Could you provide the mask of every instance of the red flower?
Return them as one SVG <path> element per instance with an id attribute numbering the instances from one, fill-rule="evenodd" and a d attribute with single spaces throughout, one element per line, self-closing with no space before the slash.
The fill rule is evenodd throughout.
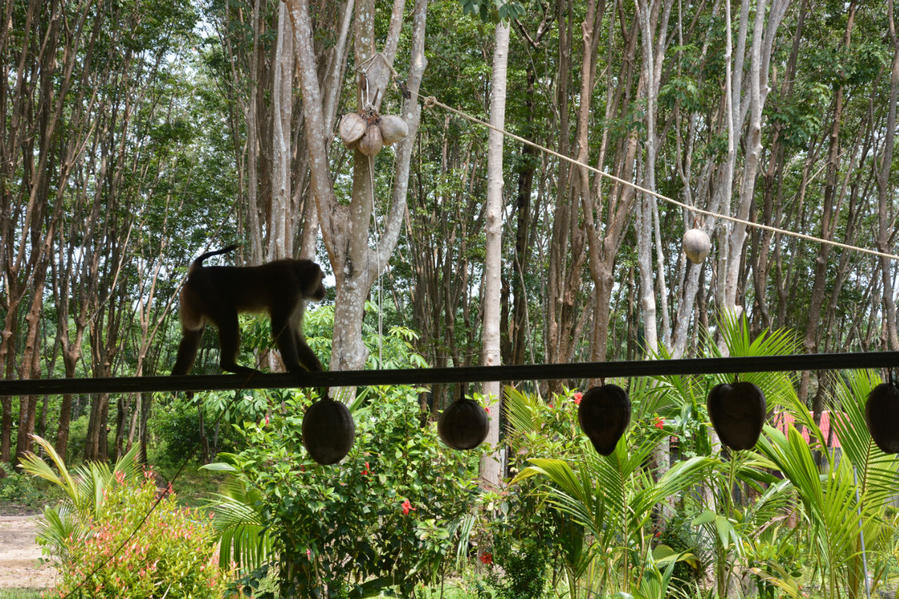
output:
<path id="1" fill-rule="evenodd" d="M 579 405 L 581 402 L 583 393 L 579 392 L 574 392 L 573 397 L 575 405 Z"/>
<path id="2" fill-rule="evenodd" d="M 485 406 L 484 408 L 486 413 L 488 414 L 490 413 L 490 409 L 489 406 Z"/>
<path id="3" fill-rule="evenodd" d="M 654 426 L 660 430 L 664 428 L 664 419 L 660 417 L 657 417 L 654 423 Z"/>
<path id="4" fill-rule="evenodd" d="M 413 507 L 412 508 L 411 502 L 407 499 L 406 499 L 401 503 L 403 513 L 404 515 L 408 515 L 410 511 L 414 511 L 417 509 Z"/>
<path id="5" fill-rule="evenodd" d="M 486 552 L 481 552 L 479 556 L 480 561 L 485 564 L 489 565 L 493 563 L 493 558 L 492 553 Z"/>
<path id="6" fill-rule="evenodd" d="M 363 476 L 366 475 L 370 474 L 369 467 L 369 462 L 366 461 L 364 464 L 364 468 L 362 472 L 361 473 Z"/>

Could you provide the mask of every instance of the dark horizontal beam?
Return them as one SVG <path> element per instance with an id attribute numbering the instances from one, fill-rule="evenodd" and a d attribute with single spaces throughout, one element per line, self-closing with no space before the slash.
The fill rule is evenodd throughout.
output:
<path id="1" fill-rule="evenodd" d="M 574 363 L 462 367 L 454 368 L 367 370 L 304 373 L 298 375 L 278 373 L 162 376 L 56 379 L 0 380 L 0 396 L 25 395 L 55 395 L 68 394 L 224 390 L 259 388 L 318 387 L 326 386 L 425 385 L 444 383 L 498 381 L 617 378 L 643 376 L 818 370 L 892 368 L 899 367 L 899 352 L 868 352 L 864 353 L 799 354 L 778 356 Z"/>

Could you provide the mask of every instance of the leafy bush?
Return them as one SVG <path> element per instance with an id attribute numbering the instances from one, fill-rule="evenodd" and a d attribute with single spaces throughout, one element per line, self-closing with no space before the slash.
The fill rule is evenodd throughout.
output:
<path id="1" fill-rule="evenodd" d="M 199 392 L 191 400 L 169 394 L 159 394 L 150 423 L 152 434 L 160 442 L 152 455 L 153 462 L 159 466 L 177 466 L 188 456 L 195 455 L 198 459 L 201 454 L 198 450 L 202 442 L 198 403 L 203 412 L 205 431 L 212 454 L 222 451 L 234 451 L 239 436 L 234 429 L 234 424 L 257 420 L 264 415 L 268 404 L 268 394 L 263 391 L 238 390 L 231 392 Z"/>
<path id="2" fill-rule="evenodd" d="M 39 507 L 46 499 L 46 490 L 40 487 L 33 477 L 14 471 L 7 463 L 0 463 L 1 474 L 0 475 L 0 503 L 7 505 L 12 504 L 24 507 Z"/>
<path id="3" fill-rule="evenodd" d="M 473 503 L 475 456 L 449 450 L 438 442 L 434 424 L 421 427 L 415 389 L 395 386 L 370 390 L 352 411 L 356 425 L 355 446 L 339 466 L 319 466 L 308 457 L 301 443 L 302 413 L 309 401 L 300 394 L 286 400 L 286 410 L 247 428 L 248 450 L 227 458 L 262 495 L 256 509 L 272 534 L 281 593 L 285 596 L 314 596 L 318 594 L 370 596 L 390 587 L 408 593 L 418 583 L 433 581 L 445 568 L 453 551 L 458 525 Z"/>
<path id="4" fill-rule="evenodd" d="M 172 493 L 164 497 L 141 525 L 143 519 L 156 501 L 157 493 L 152 473 L 147 471 L 143 481 L 131 482 L 122 475 L 116 476 L 116 482 L 106 488 L 104 501 L 86 527 L 85 538 L 73 535 L 66 540 L 66 561 L 62 564 L 60 592 L 72 592 L 83 579 L 87 582 L 72 596 L 81 597 L 120 597 L 217 598 L 222 596 L 225 586 L 225 572 L 219 568 L 215 556 L 215 535 L 210 521 L 197 511 L 178 506 Z M 114 559 L 107 562 L 113 551 L 125 543 Z M 132 538 L 128 538 L 139 525 L 139 532 Z M 94 573 L 101 564 L 106 564 Z"/>

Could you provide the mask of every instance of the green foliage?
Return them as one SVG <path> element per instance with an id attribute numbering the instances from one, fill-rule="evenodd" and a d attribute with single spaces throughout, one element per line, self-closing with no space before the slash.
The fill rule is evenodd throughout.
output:
<path id="1" fill-rule="evenodd" d="M 33 477 L 27 474 L 14 471 L 7 463 L 0 463 L 0 504 L 8 505 L 13 504 L 26 507 L 37 507 L 45 503 L 47 491 L 38 484 Z"/>
<path id="2" fill-rule="evenodd" d="M 505 21 L 523 16 L 525 9 L 520 3 L 513 1 L 494 0 L 491 2 L 484 0 L 461 0 L 464 12 L 467 14 L 478 15 L 482 21 L 493 20 Z"/>
<path id="3" fill-rule="evenodd" d="M 259 424 L 246 424 L 247 450 L 226 458 L 243 480 L 244 523 L 267 528 L 265 538 L 254 532 L 254 540 L 238 531 L 230 536 L 235 552 L 246 554 L 247 542 L 272 543 L 282 593 L 291 596 L 316 596 L 327 591 L 338 596 L 370 596 L 389 588 L 408 593 L 416 584 L 433 581 L 445 568 L 460 523 L 474 498 L 472 461 L 469 455 L 449 450 L 438 442 L 434 424 L 422 428 L 415 388 L 395 387 L 370 389 L 352 410 L 356 428 L 355 446 L 339 466 L 320 467 L 307 457 L 301 443 L 302 412 L 309 400 L 299 394 L 285 400 L 285 409 Z M 267 549 L 250 551 L 257 558 L 268 553 Z M 259 562 L 255 558 L 242 561 L 247 567 Z M 233 500 L 229 507 L 232 516 L 238 514 Z M 240 536 L 240 548 L 232 542 Z M 234 532 L 236 518 L 229 525 Z"/>
<path id="4" fill-rule="evenodd" d="M 143 481 L 127 480 L 121 475 L 106 489 L 105 500 L 93 517 L 83 522 L 86 528 L 83 538 L 70 537 L 66 539 L 65 549 L 67 557 L 62 564 L 60 592 L 66 593 L 74 591 L 73 597 L 123 597 L 220 598 L 224 592 L 226 572 L 218 567 L 215 551 L 215 536 L 211 521 L 198 511 L 178 506 L 173 493 L 169 493 L 154 506 L 158 492 L 151 472 L 146 471 Z M 106 562 L 114 549 L 123 546 L 113 561 Z M 132 538 L 128 538 L 138 526 L 140 531 Z M 78 592 L 74 590 L 84 579 L 85 583 Z M 101 564 L 105 565 L 94 573 Z"/>
<path id="5" fill-rule="evenodd" d="M 91 462 L 80 465 L 70 471 L 51 443 L 35 435 L 34 441 L 50 459 L 49 463 L 34 453 L 26 453 L 21 460 L 21 467 L 27 474 L 47 481 L 62 491 L 65 499 L 59 504 L 45 506 L 42 519 L 39 523 L 39 532 L 37 540 L 51 556 L 66 561 L 69 540 L 81 540 L 87 533 L 87 527 L 92 519 L 96 517 L 106 499 L 107 490 L 114 480 L 131 481 L 139 478 L 139 470 L 136 462 L 137 444 L 110 469 L 108 464 L 100 462 Z"/>
<path id="6" fill-rule="evenodd" d="M 478 566 L 487 569 L 488 573 L 484 580 L 482 592 L 490 591 L 495 598 L 510 599 L 538 598 L 551 595 L 550 574 L 563 565 L 557 547 L 567 537 L 566 522 L 552 510 L 548 510 L 531 486 L 496 494 L 486 493 L 482 501 L 484 516 L 483 528 L 485 539 L 478 546 L 477 556 Z"/>
<path id="7" fill-rule="evenodd" d="M 193 454 L 202 442 L 199 423 L 199 415 L 202 410 L 206 434 L 212 451 L 233 451 L 241 440 L 234 427 L 248 421 L 257 421 L 265 415 L 272 393 L 262 390 L 238 390 L 231 392 L 199 392 L 190 401 L 180 395 L 160 394 L 154 405 L 154 414 L 150 424 L 153 436 L 157 441 L 152 461 L 159 466 L 178 466 L 185 457 Z"/>
<path id="8" fill-rule="evenodd" d="M 172 490 L 157 503 L 158 492 L 152 470 L 141 470 L 136 461 L 137 445 L 111 467 L 106 463 L 90 462 L 69 470 L 50 443 L 37 436 L 34 440 L 48 457 L 49 462 L 32 453 L 25 454 L 21 462 L 22 469 L 31 476 L 41 478 L 60 488 L 66 497 L 60 504 L 46 507 L 39 525 L 38 541 L 47 553 L 59 563 L 62 579 L 60 590 L 65 593 L 73 590 L 75 597 L 117 596 L 220 597 L 224 583 L 223 574 L 214 561 L 215 536 L 210 522 L 197 511 L 178 507 Z M 116 560 L 106 563 L 113 550 L 127 540 Z M 79 590 L 74 590 L 90 573 L 87 584 Z M 95 574 L 91 573 L 102 564 L 107 564 Z"/>
<path id="9" fill-rule="evenodd" d="M 838 382 L 832 413 L 834 431 L 840 440 L 843 454 L 840 460 L 827 449 L 823 434 L 805 409 L 793 415 L 809 431 L 810 443 L 792 425 L 785 434 L 768 426 L 757 448 L 768 461 L 762 465 L 778 469 L 784 476 L 783 492 L 795 493 L 798 498 L 805 539 L 798 541 L 814 548 L 806 557 L 822 588 L 824 597 L 838 597 L 845 591 L 851 595 L 863 593 L 864 575 L 861 548 L 863 535 L 869 576 L 875 586 L 884 580 L 897 548 L 895 530 L 899 520 L 890 503 L 895 493 L 895 483 L 899 475 L 899 460 L 880 451 L 872 441 L 864 421 L 864 405 L 868 392 L 881 381 L 872 372 L 850 371 Z M 792 583 L 789 577 L 770 576 L 770 580 L 780 588 L 788 588 Z M 822 469 L 816 460 L 815 451 L 820 452 L 826 461 Z"/>

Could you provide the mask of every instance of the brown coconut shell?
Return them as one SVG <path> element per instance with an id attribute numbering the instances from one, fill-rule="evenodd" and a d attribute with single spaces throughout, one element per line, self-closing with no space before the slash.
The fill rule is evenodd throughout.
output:
<path id="1" fill-rule="evenodd" d="M 707 402 L 709 417 L 722 443 L 735 450 L 750 449 L 755 446 L 763 427 L 766 416 L 766 404 L 763 392 L 753 383 L 741 381 L 732 384 L 724 383 L 717 385 L 710 391 Z"/>
<path id="2" fill-rule="evenodd" d="M 372 157 L 379 153 L 383 146 L 383 141 L 380 128 L 377 123 L 372 123 L 367 126 L 365 134 L 358 142 L 358 149 L 362 154 Z"/>
<path id="3" fill-rule="evenodd" d="M 380 117 L 379 125 L 384 145 L 388 146 L 407 137 L 409 133 L 408 125 L 401 117 L 394 115 L 385 115 Z"/>
<path id="4" fill-rule="evenodd" d="M 334 464 L 343 459 L 352 447 L 355 433 L 355 426 L 351 414 L 344 404 L 329 398 L 323 398 L 310 406 L 305 413 L 302 425 L 302 438 L 304 446 L 312 458 L 320 464 L 327 465 Z"/>
<path id="5" fill-rule="evenodd" d="M 342 116 L 339 125 L 338 131 L 342 141 L 346 146 L 352 148 L 363 136 L 366 132 L 368 124 L 366 120 L 360 115 L 356 113 L 347 113 Z"/>
<path id="6" fill-rule="evenodd" d="M 619 440 L 629 425 L 631 413 L 631 406 L 627 392 L 613 383 L 600 386 L 592 387 L 583 395 L 578 408 L 578 420 L 581 428 L 590 440 L 596 451 L 602 455 L 610 455 L 614 450 Z"/>
<path id="7" fill-rule="evenodd" d="M 686 256 L 692 263 L 699 264 L 707 257 L 711 249 L 711 242 L 709 237 L 702 229 L 694 228 L 686 231 L 683 238 L 683 246 Z"/>
<path id="8" fill-rule="evenodd" d="M 482 443 L 488 434 L 488 415 L 482 406 L 471 399 L 463 398 L 455 401 L 444 410 L 438 421 L 438 434 L 445 444 L 453 449 L 462 450 L 473 449 Z"/>
<path id="9" fill-rule="evenodd" d="M 865 408 L 865 417 L 868 429 L 875 443 L 883 452 L 891 454 L 899 453 L 899 388 L 894 382 L 886 382 L 878 385 L 869 393 Z"/>

